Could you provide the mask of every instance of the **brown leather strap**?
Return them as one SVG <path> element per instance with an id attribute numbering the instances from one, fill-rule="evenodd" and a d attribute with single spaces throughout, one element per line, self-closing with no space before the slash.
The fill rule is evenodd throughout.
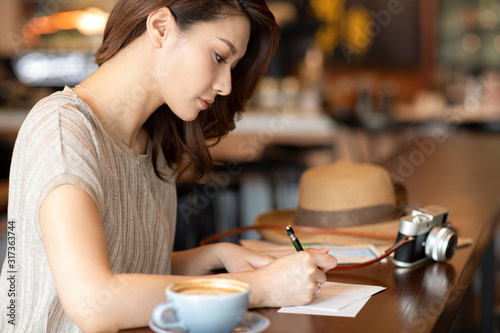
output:
<path id="1" fill-rule="evenodd" d="M 396 236 L 397 235 L 367 233 L 341 230 L 327 228 L 304 226 L 293 226 L 296 231 L 320 233 L 327 233 L 331 234 L 349 236 L 371 238 L 391 240 L 395 240 Z M 339 265 L 329 271 L 335 271 L 355 269 L 364 267 L 378 262 L 389 256 L 394 251 L 405 244 L 411 242 L 414 238 L 410 236 L 405 236 L 405 237 L 390 247 L 380 256 L 374 259 L 358 264 L 349 264 Z M 230 236 L 253 230 L 268 230 L 272 229 L 277 230 L 284 230 L 283 226 L 264 225 L 260 226 L 252 226 L 236 228 L 225 232 L 221 232 L 205 238 L 199 244 L 204 245 L 212 243 L 219 239 Z"/>
<path id="2" fill-rule="evenodd" d="M 387 240 L 395 240 L 397 235 L 393 234 L 381 234 L 352 231 L 334 229 L 328 228 L 308 226 L 300 226 L 294 225 L 293 227 L 295 231 L 299 231 L 311 233 L 323 233 L 346 236 L 367 238 L 371 238 Z M 222 238 L 230 236 L 239 234 L 245 232 L 255 230 L 280 230 L 284 231 L 284 226 L 268 225 L 254 225 L 256 226 L 241 227 L 232 229 L 228 231 L 218 233 L 207 237 L 201 240 L 200 245 L 204 245 L 212 243 Z"/>
<path id="3" fill-rule="evenodd" d="M 389 256 L 389 255 L 402 246 L 414 240 L 415 239 L 411 236 L 406 235 L 399 241 L 389 248 L 380 256 L 376 258 L 362 263 L 356 264 L 351 264 L 339 265 L 328 271 L 335 271 L 348 270 L 360 268 L 365 267 L 378 262 Z"/>

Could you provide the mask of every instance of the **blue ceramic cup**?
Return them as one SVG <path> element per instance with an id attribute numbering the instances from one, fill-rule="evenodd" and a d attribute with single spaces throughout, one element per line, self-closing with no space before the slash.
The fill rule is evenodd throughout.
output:
<path id="1" fill-rule="evenodd" d="M 166 330 L 171 329 L 179 329 L 194 333 L 205 333 L 209 332 L 228 333 L 232 331 L 242 319 L 247 310 L 250 292 L 248 284 L 237 280 L 212 278 L 203 278 L 182 281 L 172 284 L 166 288 L 167 302 L 159 304 L 152 313 L 152 322 L 158 327 Z"/>

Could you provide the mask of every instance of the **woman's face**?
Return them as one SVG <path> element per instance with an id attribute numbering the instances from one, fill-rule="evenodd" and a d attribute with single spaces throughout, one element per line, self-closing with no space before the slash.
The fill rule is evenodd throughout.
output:
<path id="1" fill-rule="evenodd" d="M 231 71 L 245 54 L 250 34 L 250 23 L 246 17 L 239 15 L 232 15 L 222 20 L 208 23 L 201 23 L 182 35 L 176 32 L 169 32 L 166 41 L 162 47 L 156 62 L 156 73 L 161 86 L 161 94 L 164 101 L 178 117 L 185 121 L 190 121 L 195 119 L 200 111 L 207 109 L 218 95 L 228 95 L 231 91 Z"/>

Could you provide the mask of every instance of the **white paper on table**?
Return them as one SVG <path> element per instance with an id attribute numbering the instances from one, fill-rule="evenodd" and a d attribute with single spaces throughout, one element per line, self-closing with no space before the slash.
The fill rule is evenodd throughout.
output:
<path id="1" fill-rule="evenodd" d="M 331 282 L 327 282 L 323 285 L 321 293 L 314 297 L 313 301 L 310 304 L 303 306 L 283 307 L 277 311 L 283 313 L 310 314 L 315 315 L 344 316 L 354 317 L 361 309 L 371 296 L 387 288 L 378 286 L 350 284 Z"/>
<path id="2" fill-rule="evenodd" d="M 364 299 L 356 301 L 337 312 L 333 312 L 330 310 L 324 310 L 312 309 L 301 307 L 289 307 L 280 309 L 278 312 L 282 313 L 297 314 L 320 315 L 325 316 L 345 317 L 349 317 L 354 318 L 357 314 L 363 307 L 367 303 L 370 298 L 370 295 Z"/>

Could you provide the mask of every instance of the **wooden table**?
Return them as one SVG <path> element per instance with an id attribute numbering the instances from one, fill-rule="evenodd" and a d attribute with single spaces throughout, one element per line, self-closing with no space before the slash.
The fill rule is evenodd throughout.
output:
<path id="1" fill-rule="evenodd" d="M 491 245 L 496 225 L 500 217 L 499 209 L 500 189 L 500 135 L 460 132 L 435 138 L 420 140 L 385 165 L 392 174 L 406 185 L 411 202 L 440 205 L 449 209 L 450 219 L 459 235 L 473 239 L 473 245 L 460 249 L 448 264 L 429 263 L 410 269 L 397 268 L 391 261 L 356 270 L 328 274 L 330 281 L 387 286 L 386 290 L 372 297 L 355 318 L 348 318 L 287 314 L 277 313 L 277 308 L 270 308 L 254 310 L 270 318 L 271 324 L 266 332 L 445 332 L 450 328 L 474 274 L 481 264 L 486 253 L 489 260 L 484 266 L 492 265 Z M 487 300 L 483 302 L 483 315 L 490 320 L 493 307 L 491 284 L 486 289 Z M 148 328 L 126 331 L 129 332 L 151 332 Z M 491 322 L 486 321 L 484 331 L 489 331 Z M 482 280 L 491 282 L 491 276 L 487 276 Z"/>

